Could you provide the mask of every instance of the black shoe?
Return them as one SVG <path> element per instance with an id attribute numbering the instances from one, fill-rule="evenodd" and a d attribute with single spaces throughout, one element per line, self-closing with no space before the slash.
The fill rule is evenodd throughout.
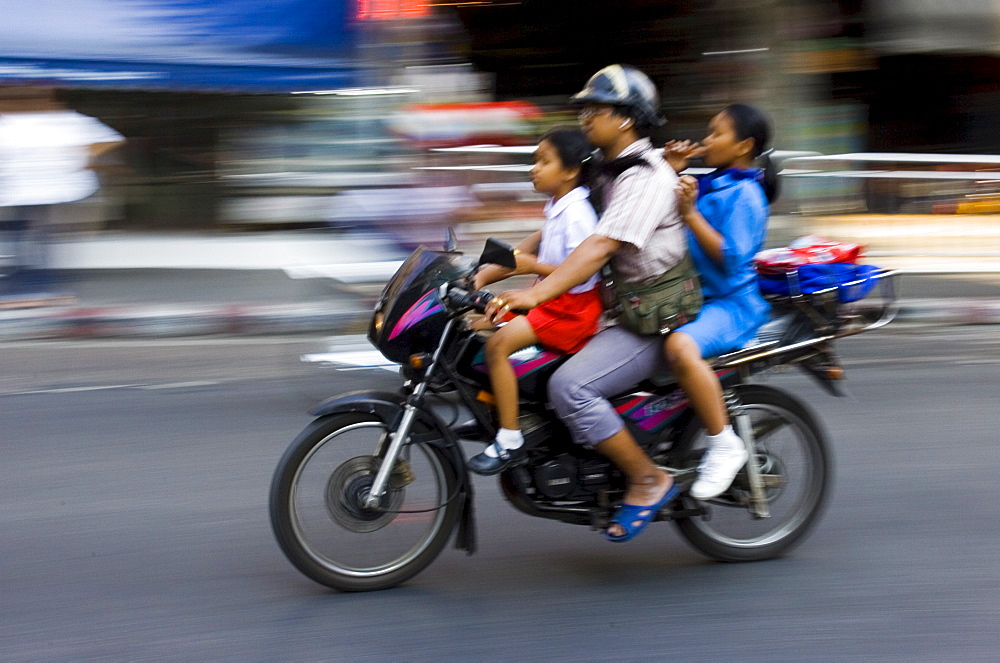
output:
<path id="1" fill-rule="evenodd" d="M 485 452 L 476 455 L 469 459 L 467 465 L 472 472 L 482 475 L 495 475 L 508 467 L 525 461 L 527 456 L 523 446 L 515 449 L 504 449 L 494 442 L 493 449 L 498 453 L 497 457 L 488 456 Z"/>

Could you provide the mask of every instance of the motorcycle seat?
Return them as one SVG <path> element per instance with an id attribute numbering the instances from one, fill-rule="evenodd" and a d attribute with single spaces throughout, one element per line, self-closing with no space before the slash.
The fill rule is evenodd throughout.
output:
<path id="1" fill-rule="evenodd" d="M 801 316 L 793 311 L 777 313 L 773 318 L 759 328 L 757 332 L 751 340 L 741 348 L 708 360 L 712 366 L 721 367 L 745 355 L 757 353 L 764 350 L 774 348 L 791 343 L 802 333 Z"/>

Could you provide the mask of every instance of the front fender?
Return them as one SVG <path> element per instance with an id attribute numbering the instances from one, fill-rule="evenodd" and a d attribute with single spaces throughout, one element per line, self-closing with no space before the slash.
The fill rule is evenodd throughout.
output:
<path id="1" fill-rule="evenodd" d="M 350 412 L 373 414 L 390 426 L 397 423 L 397 419 L 402 413 L 405 402 L 405 396 L 397 392 L 372 390 L 368 391 L 357 391 L 330 398 L 314 406 L 309 410 L 309 414 L 317 417 Z"/>
<path id="2" fill-rule="evenodd" d="M 476 547 L 473 505 L 473 489 L 462 448 L 458 440 L 447 425 L 429 408 L 423 402 L 418 407 L 417 421 L 438 435 L 427 435 L 418 442 L 438 447 L 449 460 L 459 482 L 459 493 L 457 497 L 463 504 L 455 546 L 472 554 Z M 371 390 L 352 392 L 328 399 L 310 409 L 308 413 L 318 417 L 347 413 L 361 413 L 375 415 L 392 431 L 398 425 L 403 413 L 407 398 L 403 393 Z"/>

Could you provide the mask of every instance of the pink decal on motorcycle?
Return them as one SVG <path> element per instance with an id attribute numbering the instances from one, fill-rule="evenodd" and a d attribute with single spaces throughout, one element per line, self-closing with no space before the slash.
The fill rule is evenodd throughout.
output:
<path id="1" fill-rule="evenodd" d="M 517 364 L 513 366 L 515 373 L 518 378 L 522 377 L 546 365 L 562 355 L 548 351 L 542 351 L 537 357 Z"/>
<path id="2" fill-rule="evenodd" d="M 521 360 L 516 357 L 511 357 L 510 361 L 517 377 L 519 378 L 529 374 L 564 355 L 547 350 L 541 350 L 536 354 L 528 359 Z M 488 373 L 488 367 L 485 363 L 484 355 L 482 349 L 474 359 L 473 368 L 478 371 L 485 374 Z"/>
<path id="3" fill-rule="evenodd" d="M 672 407 L 662 410 L 638 423 L 639 427 L 644 430 L 652 430 L 664 424 L 687 406 L 687 401 L 685 400 L 680 403 Z"/>
<path id="4" fill-rule="evenodd" d="M 623 404 L 616 407 L 616 411 L 620 414 L 625 414 L 644 401 L 645 397 L 644 396 L 640 396 L 632 399 Z"/>
<path id="5" fill-rule="evenodd" d="M 616 409 L 621 413 L 627 409 L 626 416 L 640 428 L 647 431 L 653 430 L 663 425 L 670 420 L 688 406 L 688 402 L 683 392 L 679 389 L 665 396 L 658 396 L 652 395 L 646 398 L 633 399 L 624 405 L 629 407 L 620 406 Z M 638 400 L 642 400 L 641 407 L 635 407 Z"/>
<path id="6" fill-rule="evenodd" d="M 443 305 L 435 299 L 438 290 L 435 289 L 427 293 L 411 306 L 400 318 L 389 336 L 390 341 L 407 329 L 433 314 L 443 311 Z"/>

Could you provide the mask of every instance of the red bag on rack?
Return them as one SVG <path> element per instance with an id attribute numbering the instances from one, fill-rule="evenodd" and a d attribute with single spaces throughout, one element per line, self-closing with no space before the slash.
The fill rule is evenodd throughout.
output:
<path id="1" fill-rule="evenodd" d="M 798 238 L 788 246 L 761 251 L 754 258 L 755 267 L 758 274 L 765 275 L 785 274 L 805 265 L 841 263 L 855 263 L 863 250 L 863 246 L 858 244 L 835 242 L 812 236 Z"/>

